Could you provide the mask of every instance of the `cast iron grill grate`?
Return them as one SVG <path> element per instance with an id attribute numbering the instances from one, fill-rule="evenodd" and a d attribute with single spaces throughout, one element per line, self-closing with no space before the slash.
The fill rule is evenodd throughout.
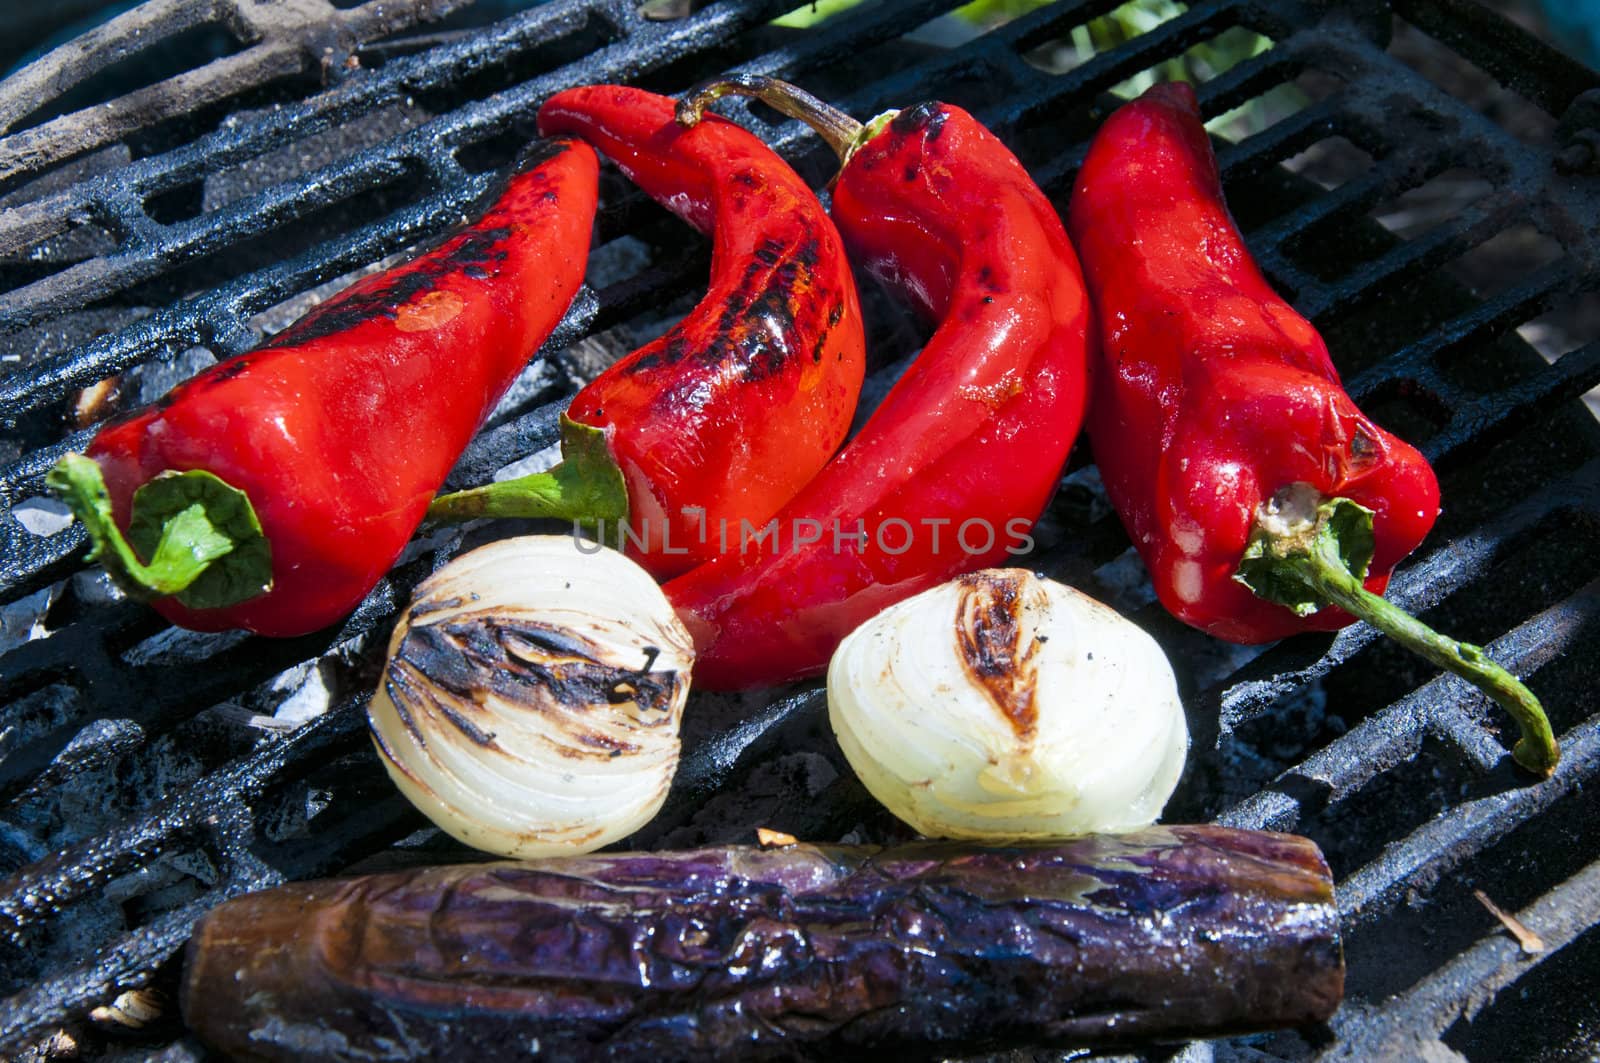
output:
<path id="1" fill-rule="evenodd" d="M 352 868 L 464 857 L 394 796 L 364 740 L 364 700 L 393 614 L 415 582 L 462 547 L 459 530 L 423 541 L 338 629 L 288 641 L 181 633 L 112 593 L 82 562 L 79 529 L 55 531 L 39 498 L 44 470 L 92 430 L 66 430 L 79 391 L 117 373 L 149 390 L 255 343 L 307 305 L 307 293 L 438 231 L 469 208 L 528 132 L 537 102 L 566 84 L 627 79 L 669 92 L 731 67 L 798 79 L 861 115 L 935 95 L 971 108 L 1016 148 L 1060 206 L 1113 86 L 1187 53 L 1209 116 L 1257 101 L 1244 134 L 1220 151 L 1229 196 L 1267 273 L 1322 327 L 1358 400 L 1425 449 L 1442 476 L 1447 514 L 1391 591 L 1403 605 L 1491 649 L 1546 700 L 1565 753 L 1555 779 L 1531 788 L 1510 769 L 1499 713 L 1458 681 L 1438 678 L 1361 628 L 1249 652 L 1218 646 L 1160 612 L 1081 451 L 1043 523 L 1033 564 L 1131 612 L 1166 645 L 1180 671 L 1196 739 L 1189 773 L 1168 815 L 1300 831 L 1321 843 L 1339 877 L 1349 931 L 1350 1001 L 1329 1029 L 1187 1047 L 1183 1059 L 1421 1056 L 1445 1046 L 1477 1059 L 1591 1057 L 1600 1041 L 1600 1011 L 1586 986 L 1600 939 L 1600 855 L 1592 833 L 1600 744 L 1593 640 L 1600 627 L 1600 429 L 1578 400 L 1599 383 L 1600 179 L 1582 144 L 1600 128 L 1600 78 L 1470 5 L 1450 0 L 1349 4 L 1238 0 L 1203 3 L 1081 62 L 1072 33 L 1115 1 L 1057 3 L 952 45 L 949 0 L 871 3 L 802 33 L 768 26 L 785 3 L 721 2 L 674 21 L 650 22 L 628 2 L 553 2 L 494 22 L 377 40 L 353 52 L 367 67 L 332 86 L 293 85 L 139 158 L 103 145 L 0 174 L 0 354 L 16 364 L 0 382 L 0 604 L 0 995 L 0 1046 L 22 1052 L 65 1030 L 87 1055 L 126 1049 L 186 1059 L 203 1053 L 170 1017 L 137 1036 L 92 1025 L 87 1015 L 131 987 L 172 985 L 174 955 L 199 912 L 245 889 Z M 897 830 L 852 781 L 827 736 L 820 694 L 807 687 L 732 699 L 697 695 L 686 723 L 686 757 L 669 807 L 638 844 L 744 841 L 759 824 L 814 838 L 885 838 Z M 609 185 L 595 272 L 556 339 L 455 472 L 470 483 L 554 441 L 555 417 L 585 366 L 573 349 L 619 348 L 702 282 L 705 257 L 662 213 Z M 739 103 L 729 106 L 818 180 L 828 171 L 815 139 Z M 1547 950 L 1526 957 L 1471 895 L 1477 886 L 1540 933 Z M 1468 184 L 1481 194 L 1424 222 L 1398 222 L 1430 188 Z M 1272 46 L 1223 65 L 1207 47 L 1248 30 Z M 873 329 L 895 358 L 911 352 L 896 318 L 880 312 Z M 1522 338 L 1555 320 L 1564 339 L 1537 352 Z M 1442 41 L 1467 82 L 1441 83 Z"/>

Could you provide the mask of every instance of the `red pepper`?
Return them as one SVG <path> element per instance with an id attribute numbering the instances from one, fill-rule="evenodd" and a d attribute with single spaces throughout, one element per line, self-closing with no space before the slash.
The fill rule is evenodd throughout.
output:
<path id="1" fill-rule="evenodd" d="M 615 363 L 574 398 L 566 415 L 573 421 L 603 431 L 610 459 L 586 473 L 567 462 L 553 472 L 487 486 L 441 500 L 431 514 L 456 519 L 483 515 L 628 519 L 628 551 L 657 577 L 669 578 L 717 555 L 723 526 L 766 521 L 822 468 L 849 430 L 864 372 L 864 340 L 856 289 L 839 236 L 813 192 L 787 164 L 752 134 L 719 118 L 687 130 L 674 121 L 673 100 L 637 89 L 603 85 L 564 90 L 546 102 L 539 114 L 541 132 L 579 134 L 615 162 L 642 190 L 714 240 L 711 283 L 705 298 L 669 333 Z M 593 476 L 614 475 L 619 468 L 627 484 L 625 510 L 599 511 L 585 491 Z"/>
<path id="2" fill-rule="evenodd" d="M 103 428 L 83 455 L 70 455 L 51 473 L 50 482 L 69 498 L 112 574 L 175 623 L 202 631 L 241 627 L 276 637 L 313 632 L 347 614 L 394 563 L 462 449 L 564 312 L 582 281 L 597 192 L 598 159 L 581 141 L 553 140 L 536 145 L 483 216 L 417 258 L 348 287 L 262 346 L 213 366 L 153 405 Z"/>
<path id="3" fill-rule="evenodd" d="M 1381 598 L 1393 567 L 1422 541 L 1439 513 L 1439 486 L 1423 455 L 1364 416 L 1344 391 L 1321 336 L 1262 278 L 1226 208 L 1216 164 L 1192 88 L 1182 83 L 1156 86 L 1111 116 L 1091 144 L 1071 202 L 1070 225 L 1102 329 L 1102 357 L 1087 426 L 1109 497 L 1149 568 L 1159 599 L 1178 618 L 1227 640 L 1253 644 L 1308 630 L 1337 630 L 1360 616 L 1398 637 L 1452 671 L 1483 672 L 1482 651 L 1435 635 L 1418 644 L 1418 623 Z M 1557 751 L 1536 700 L 1519 684 L 1515 712 L 1535 737 L 1518 744 L 1518 758 L 1542 773 L 1553 767 Z"/>
<path id="4" fill-rule="evenodd" d="M 728 91 L 757 96 L 780 110 L 813 123 L 845 161 L 834 191 L 833 216 L 856 260 L 941 323 L 926 346 L 855 438 L 776 518 L 776 541 L 730 541 L 728 554 L 667 584 L 666 591 L 697 641 L 695 683 L 715 688 L 739 688 L 818 674 L 842 637 L 881 608 L 951 577 L 1027 549 L 1027 533 L 1052 495 L 1083 415 L 1089 307 L 1074 254 L 1056 213 L 1013 155 L 969 114 L 949 104 L 927 103 L 881 117 L 865 127 L 790 86 L 759 77 L 710 85 L 680 106 L 681 120 L 695 122 L 706 102 Z"/>

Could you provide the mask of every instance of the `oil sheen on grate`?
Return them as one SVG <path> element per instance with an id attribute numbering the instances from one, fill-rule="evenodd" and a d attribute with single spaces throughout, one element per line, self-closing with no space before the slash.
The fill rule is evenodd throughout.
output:
<path id="1" fill-rule="evenodd" d="M 1340 881 L 1350 969 L 1348 1002 L 1329 1028 L 1186 1046 L 1176 1059 L 1585 1059 L 1600 1053 L 1600 833 L 1600 653 L 1600 428 L 1583 399 L 1600 380 L 1600 77 L 1464 0 L 1333 3 L 1251 0 L 1141 5 L 1138 21 L 1110 0 L 991 6 L 988 23 L 943 0 L 882 0 L 803 25 L 772 24 L 788 4 L 727 0 L 681 13 L 619 0 L 392 4 L 295 1 L 308 23 L 250 24 L 251 3 L 149 3 L 160 18 L 125 38 L 126 20 L 85 45 L 77 86 L 55 100 L 36 69 L 24 101 L 0 88 L 0 922 L 0 1053 L 204 1059 L 175 1016 L 176 957 L 197 915 L 230 896 L 291 878 L 468 858 L 396 797 L 364 739 L 364 700 L 396 609 L 422 575 L 506 525 L 425 538 L 338 629 L 286 642 L 171 630 L 82 563 L 83 536 L 42 493 L 42 473 L 108 414 L 148 400 L 213 360 L 246 349 L 355 275 L 457 220 L 530 134 L 537 103 L 569 84 L 622 79 L 670 93 L 730 68 L 789 77 L 861 116 L 935 96 L 972 109 L 1013 146 L 1060 206 L 1098 120 L 1153 77 L 1190 76 L 1214 125 L 1229 200 L 1270 278 L 1323 330 L 1357 401 L 1437 463 L 1446 506 L 1437 531 L 1398 576 L 1391 595 L 1441 628 L 1488 646 L 1542 696 L 1564 745 L 1556 778 L 1531 787 L 1510 768 L 1507 719 L 1470 689 L 1389 646 L 1364 627 L 1252 649 L 1225 646 L 1175 624 L 1158 607 L 1081 445 L 1039 531 L 1031 565 L 1113 603 L 1157 635 L 1179 668 L 1196 747 L 1168 817 L 1301 831 L 1322 845 Z M 891 840 L 902 831 L 855 784 L 827 733 L 821 694 L 811 688 L 737 697 L 696 695 L 686 718 L 686 757 L 667 810 L 634 845 L 748 841 L 760 825 L 812 839 Z M 708 268 L 705 242 L 610 176 L 588 288 L 452 477 L 472 484 L 553 444 L 556 415 L 579 383 L 691 306 Z M 877 395 L 922 335 L 886 300 L 867 293 Z M 816 139 L 758 107 L 729 108 L 821 184 L 830 163 Z M 1477 890 L 1538 933 L 1543 951 L 1526 952 L 1475 896 Z M 204 86 L 173 106 L 171 75 Z M 116 112 L 112 135 L 92 119 Z"/>

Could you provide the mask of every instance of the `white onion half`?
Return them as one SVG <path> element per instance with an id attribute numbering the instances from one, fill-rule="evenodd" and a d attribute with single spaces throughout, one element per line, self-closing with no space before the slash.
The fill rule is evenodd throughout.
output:
<path id="1" fill-rule="evenodd" d="M 659 810 L 678 763 L 681 715 L 693 661 L 693 643 L 657 584 L 642 568 L 615 551 L 556 534 L 499 541 L 457 558 L 423 583 L 392 639 L 382 680 L 369 708 L 370 732 L 393 781 L 439 827 L 470 846 L 514 858 L 588 852 L 629 835 Z"/>
<path id="2" fill-rule="evenodd" d="M 896 815 L 927 836 L 995 840 L 1060 837 L 1133 828 L 1154 821 L 1179 780 L 1189 738 L 1171 667 L 1153 638 L 1109 608 L 1066 586 L 1014 568 L 969 574 L 892 606 L 847 636 L 831 660 L 827 681 L 830 718 L 841 748 L 869 791 Z"/>

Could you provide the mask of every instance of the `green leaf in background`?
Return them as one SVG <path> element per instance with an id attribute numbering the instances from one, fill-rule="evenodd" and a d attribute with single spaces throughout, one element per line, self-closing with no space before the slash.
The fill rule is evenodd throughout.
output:
<path id="1" fill-rule="evenodd" d="M 1074 28 L 1069 36 L 1034 50 L 1028 60 L 1052 73 L 1065 73 L 1154 29 L 1186 12 L 1188 6 L 1175 0 L 1129 0 L 1106 15 Z M 1110 92 L 1125 99 L 1133 99 L 1157 82 L 1181 80 L 1199 83 L 1212 79 L 1241 62 L 1268 51 L 1273 43 L 1267 38 L 1240 27 L 1234 27 L 1112 87 Z M 1305 100 L 1292 85 L 1284 85 L 1206 123 L 1211 132 L 1230 140 L 1239 140 L 1271 124 L 1275 117 L 1304 107 Z M 1051 0 L 978 0 L 953 10 L 952 15 L 971 25 L 974 37 L 1047 5 Z M 857 7 L 864 0 L 818 0 L 774 20 L 774 25 L 794 29 L 808 29 Z"/>
<path id="2" fill-rule="evenodd" d="M 807 29 L 837 14 L 858 6 L 863 0 L 814 0 L 814 2 L 790 12 L 773 21 L 772 25 L 794 29 Z"/>

